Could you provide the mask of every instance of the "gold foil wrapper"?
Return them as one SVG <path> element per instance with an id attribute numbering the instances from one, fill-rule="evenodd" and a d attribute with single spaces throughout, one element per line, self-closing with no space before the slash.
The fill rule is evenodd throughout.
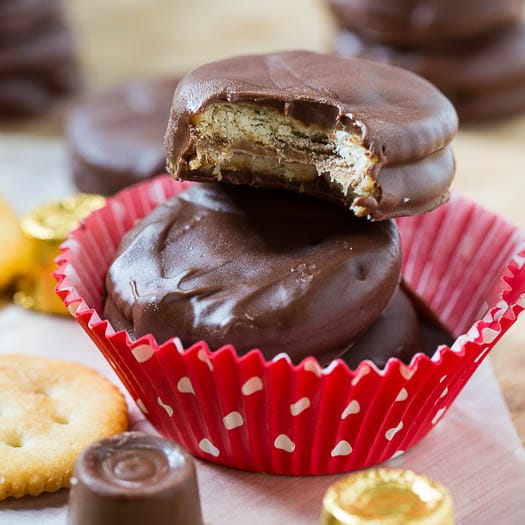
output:
<path id="1" fill-rule="evenodd" d="M 9 289 L 17 275 L 25 268 L 27 259 L 26 248 L 26 243 L 17 217 L 9 205 L 0 196 L 0 293 Z M 4 306 L 0 302 L 0 307 Z M 5 298 L 1 297 L 0 301 Z"/>
<path id="2" fill-rule="evenodd" d="M 25 308 L 47 313 L 63 315 L 68 315 L 67 310 L 60 299 L 54 292 L 56 284 L 53 274 L 56 268 L 55 260 L 60 252 L 59 248 L 61 243 L 66 240 L 68 234 L 78 226 L 81 220 L 88 216 L 91 212 L 104 206 L 105 198 L 99 195 L 79 194 L 67 198 L 59 202 L 43 205 L 22 219 L 21 227 L 28 244 L 28 262 L 23 274 L 16 282 L 16 292 L 13 299 L 15 303 Z"/>
<path id="3" fill-rule="evenodd" d="M 321 520 L 321 525 L 454 525 L 453 507 L 450 495 L 444 486 L 426 477 L 407 470 L 381 469 L 369 469 L 355 474 L 343 479 L 330 487 L 324 496 Z"/>

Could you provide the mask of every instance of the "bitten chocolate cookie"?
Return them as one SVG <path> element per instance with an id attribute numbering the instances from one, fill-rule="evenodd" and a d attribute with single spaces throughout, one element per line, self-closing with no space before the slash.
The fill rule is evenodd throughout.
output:
<path id="1" fill-rule="evenodd" d="M 175 336 L 180 337 L 185 347 L 204 339 L 213 350 L 231 342 L 240 354 L 259 347 L 267 359 L 286 351 L 295 363 L 309 355 L 314 355 L 324 364 L 344 353 L 358 337 L 364 333 L 388 303 L 399 282 L 400 268 L 400 244 L 397 229 L 392 221 L 376 223 L 357 219 L 345 210 L 314 199 L 288 192 L 216 184 L 193 186 L 157 208 L 125 236 L 106 277 L 107 298 L 104 314 L 116 330 L 125 329 L 136 339 L 151 332 L 159 343 Z"/>
<path id="2" fill-rule="evenodd" d="M 297 51 L 255 56 L 241 56 L 206 65 L 193 71 L 182 80 L 175 94 L 166 139 L 168 169 L 176 178 L 202 181 L 221 180 L 236 184 L 285 188 L 327 199 L 351 208 L 356 215 L 380 219 L 429 211 L 446 201 L 454 172 L 454 160 L 449 144 L 457 130 L 457 116 L 450 102 L 428 82 L 406 71 L 357 59 L 348 60 L 304 51 Z"/>
<path id="3" fill-rule="evenodd" d="M 454 47 L 467 40 L 488 35 L 516 22 L 522 17 L 523 0 L 367 0 L 326 0 L 341 28 L 353 31 L 371 40 L 403 48 L 439 48 Z"/>
<path id="4" fill-rule="evenodd" d="M 426 78 L 442 90 L 455 106 L 462 121 L 474 121 L 503 116 L 525 108 L 525 22 L 500 33 L 476 42 L 469 46 L 451 51 L 406 51 L 369 42 L 350 32 L 342 32 L 336 37 L 334 48 L 335 52 L 344 57 L 359 57 L 405 68 Z"/>
<path id="5" fill-rule="evenodd" d="M 72 161 L 72 173 L 76 185 L 80 191 L 110 195 L 127 186 L 159 174 L 165 171 L 166 159 L 163 146 L 163 137 L 167 122 L 171 100 L 179 79 L 175 77 L 133 82 L 122 87 L 87 98 L 69 116 L 67 126 L 67 139 Z"/>

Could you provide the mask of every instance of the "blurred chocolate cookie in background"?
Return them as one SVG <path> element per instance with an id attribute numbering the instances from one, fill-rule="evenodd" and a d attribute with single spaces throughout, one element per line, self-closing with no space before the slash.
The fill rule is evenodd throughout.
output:
<path id="1" fill-rule="evenodd" d="M 365 2 L 357 0 L 327 0 L 340 28 L 334 40 L 333 49 L 339 56 L 364 58 L 405 68 L 426 78 L 437 86 L 454 104 L 462 122 L 476 122 L 506 116 L 525 109 L 525 23 L 522 19 L 524 0 L 505 0 L 501 2 L 482 2 L 442 0 L 416 0 L 397 2 L 395 10 L 391 2 L 376 0 Z"/>
<path id="2" fill-rule="evenodd" d="M 85 192 L 111 195 L 127 186 L 147 179 L 164 172 L 166 161 L 163 143 L 163 138 L 167 125 L 172 97 L 180 77 L 174 76 L 147 80 L 134 81 L 122 86 L 87 97 L 70 113 L 67 120 L 66 137 L 71 160 L 72 177 L 78 189 Z"/>
<path id="3" fill-rule="evenodd" d="M 76 90 L 80 82 L 79 68 L 75 56 L 75 48 L 73 38 L 64 15 L 61 2 L 57 0 L 0 0 L 0 120 L 12 119 L 37 115 L 45 112 L 61 97 Z"/>
<path id="4" fill-rule="evenodd" d="M 346 0 L 325 0 L 335 17 L 341 29 L 352 31 L 371 41 L 401 48 L 421 49 L 455 47 L 479 37 L 483 37 L 515 24 L 522 16 L 523 0 Z"/>

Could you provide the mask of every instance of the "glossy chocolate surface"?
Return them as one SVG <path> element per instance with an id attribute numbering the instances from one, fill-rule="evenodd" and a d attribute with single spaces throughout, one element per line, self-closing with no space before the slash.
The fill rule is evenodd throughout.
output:
<path id="1" fill-rule="evenodd" d="M 345 57 L 355 56 L 406 68 L 430 80 L 446 94 L 455 106 L 462 120 L 470 120 L 483 119 L 508 114 L 520 109 L 525 109 L 525 22 L 491 37 L 476 41 L 475 45 L 450 51 L 437 52 L 427 51 L 404 51 L 400 49 L 378 45 L 365 40 L 350 32 L 342 32 L 337 36 L 334 48 L 337 53 Z"/>
<path id="2" fill-rule="evenodd" d="M 419 328 L 418 316 L 410 300 L 402 290 L 397 290 L 389 303 L 366 333 L 357 340 L 354 344 L 341 358 L 351 368 L 356 368 L 361 361 L 368 359 L 375 363 L 380 368 L 384 367 L 389 358 L 395 357 L 405 362 L 409 362 L 412 356 L 422 350 Z"/>
<path id="3" fill-rule="evenodd" d="M 76 462 L 71 485 L 68 514 L 68 525 L 109 525 L 120 524 L 133 525 L 137 524 L 166 525 L 203 525 L 194 461 L 188 453 L 167 439 L 139 432 L 127 432 L 94 443 L 81 453 Z"/>
<path id="4" fill-rule="evenodd" d="M 163 144 L 163 137 L 167 124 L 171 100 L 179 78 L 173 77 L 132 82 L 119 88 L 98 94 L 84 100 L 69 116 L 67 126 L 67 139 L 71 157 L 74 181 L 78 189 L 85 192 L 110 195 L 128 186 L 164 172 L 166 161 Z"/>
<path id="5" fill-rule="evenodd" d="M 351 30 L 371 40 L 400 47 L 450 49 L 463 44 L 466 40 L 485 36 L 513 24 L 522 17 L 524 0 L 355 0 L 326 0 L 341 28 Z"/>
<path id="6" fill-rule="evenodd" d="M 445 97 L 430 84 L 406 71 L 356 59 L 347 60 L 332 56 L 303 51 L 292 51 L 279 53 L 235 57 L 203 66 L 189 73 L 180 83 L 174 97 L 166 139 L 168 161 L 177 166 L 176 176 L 184 176 L 186 158 L 191 151 L 190 122 L 192 116 L 200 113 L 213 103 L 218 101 L 247 102 L 274 107 L 285 114 L 330 133 L 341 126 L 352 132 L 359 132 L 366 147 L 380 158 L 382 165 L 395 165 L 411 163 L 433 154 L 449 144 L 456 132 L 457 118 L 454 109 Z"/>
<path id="7" fill-rule="evenodd" d="M 123 239 L 116 259 L 108 271 L 106 282 L 108 296 L 104 315 L 117 330 L 126 329 L 136 338 L 151 332 L 159 343 L 178 335 L 185 346 L 204 339 L 213 350 L 231 342 L 241 354 L 259 347 L 267 359 L 286 351 L 295 363 L 309 355 L 314 355 L 324 364 L 343 353 L 374 321 L 389 301 L 399 281 L 400 263 L 400 247 L 397 229 L 392 221 L 377 223 L 355 219 L 350 212 L 295 193 L 213 184 L 194 186 L 157 208 Z"/>
<path id="8" fill-rule="evenodd" d="M 380 368 L 384 368 L 389 358 L 396 358 L 408 365 L 416 353 L 421 352 L 431 357 L 439 345 L 452 345 L 453 339 L 450 334 L 431 313 L 423 302 L 405 291 L 405 288 L 400 288 L 394 295 L 390 302 L 367 332 L 357 340 L 354 344 L 341 358 L 350 368 L 355 369 L 361 361 L 367 359 L 373 362 Z"/>

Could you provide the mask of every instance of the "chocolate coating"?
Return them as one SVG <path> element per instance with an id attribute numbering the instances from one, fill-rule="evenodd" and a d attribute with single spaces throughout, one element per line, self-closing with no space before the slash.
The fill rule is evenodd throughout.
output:
<path id="1" fill-rule="evenodd" d="M 172 442 L 160 437 L 139 432 L 127 432 L 110 438 L 98 441 L 83 451 L 77 459 L 71 485 L 68 514 L 68 525 L 113 525 L 119 523 L 130 525 L 147 523 L 153 525 L 203 525 L 194 462 L 190 455 Z"/>
<path id="2" fill-rule="evenodd" d="M 419 310 L 417 310 L 419 318 L 419 330 L 422 347 L 421 351 L 429 357 L 432 357 L 438 346 L 443 345 L 451 346 L 455 339 L 447 329 L 438 321 L 437 322 L 421 314 Z"/>
<path id="3" fill-rule="evenodd" d="M 361 361 L 368 359 L 375 363 L 378 367 L 383 368 L 388 360 L 394 357 L 408 363 L 414 354 L 422 350 L 419 328 L 418 316 L 410 300 L 402 290 L 397 290 L 389 303 L 371 327 L 354 344 L 341 358 L 351 368 L 356 368 Z"/>
<path id="4" fill-rule="evenodd" d="M 419 299 L 406 292 L 404 287 L 395 292 L 390 302 L 367 332 L 359 338 L 349 350 L 340 357 L 350 368 L 355 369 L 361 361 L 367 359 L 375 363 L 377 367 L 384 368 L 389 358 L 396 358 L 408 365 L 416 353 L 421 352 L 431 357 L 439 345 L 451 345 L 454 339 L 429 310 L 427 306 Z"/>
<path id="5" fill-rule="evenodd" d="M 11 79 L 0 80 L 0 120 L 22 117 L 27 117 L 43 113 L 53 105 L 57 98 L 57 94 L 55 90 L 49 88 L 45 82 L 41 82 L 33 79 L 19 78 L 9 78 Z"/>
<path id="6" fill-rule="evenodd" d="M 356 219 L 349 212 L 317 200 L 287 192 L 212 184 L 193 186 L 160 206 L 125 236 L 106 277 L 107 298 L 104 314 L 116 330 L 126 329 L 136 338 L 151 332 L 159 343 L 178 335 L 185 346 L 204 339 L 213 350 L 231 342 L 241 355 L 254 348 L 260 348 L 267 360 L 284 351 L 296 362 L 309 355 L 315 355 L 323 364 L 341 355 L 374 321 L 389 301 L 399 281 L 400 269 L 400 244 L 397 229 L 391 220 L 377 223 Z"/>
<path id="7" fill-rule="evenodd" d="M 0 79 L 10 76 L 32 76 L 43 75 L 52 72 L 53 68 L 63 65 L 65 63 L 71 63 L 73 55 L 73 42 L 71 34 L 65 27 L 61 26 L 55 30 L 36 37 L 29 41 L 0 48 Z"/>
<path id="8" fill-rule="evenodd" d="M 42 34 L 50 32 L 59 25 L 63 24 L 64 20 L 62 9 L 62 4 L 60 0 L 0 0 L 0 46 L 16 43 L 17 44 L 25 41 L 29 41 Z"/>
<path id="9" fill-rule="evenodd" d="M 180 83 L 174 97 L 166 138 L 166 148 L 169 163 L 177 166 L 176 177 L 184 176 L 186 158 L 191 148 L 190 119 L 217 101 L 246 102 L 270 106 L 309 125 L 314 125 L 331 134 L 340 125 L 352 132 L 359 131 L 367 148 L 381 159 L 383 165 L 396 165 L 412 163 L 435 153 L 449 144 L 457 130 L 457 117 L 451 104 L 430 83 L 403 70 L 355 59 L 347 60 L 332 56 L 302 51 L 293 51 L 263 55 L 239 56 L 203 66 L 189 73 Z"/>
<path id="10" fill-rule="evenodd" d="M 336 39 L 334 48 L 337 53 L 345 57 L 356 56 L 406 68 L 430 80 L 446 94 L 455 106 L 462 121 L 472 121 L 506 115 L 525 108 L 525 22 L 494 36 L 476 42 L 475 46 L 457 50 L 453 52 L 409 51 L 373 44 L 362 39 L 353 33 L 345 32 L 339 34 Z"/>
<path id="11" fill-rule="evenodd" d="M 84 192 L 111 195 L 129 185 L 142 181 L 165 171 L 166 159 L 163 146 L 163 137 L 167 122 L 171 100 L 179 78 L 174 77 L 140 81 L 136 81 L 110 91 L 101 93 L 86 99 L 69 115 L 66 135 L 72 161 L 72 173 L 77 188 Z"/>
<path id="12" fill-rule="evenodd" d="M 407 48 L 432 48 L 437 49 L 452 48 L 466 41 L 488 35 L 515 23 L 521 18 L 523 10 L 523 0 L 366 0 L 326 0 L 341 28 L 351 30 L 375 42 Z"/>
<path id="13" fill-rule="evenodd" d="M 80 78 L 74 52 L 74 47 L 70 32 L 62 25 L 50 31 L 19 43 L 0 47 L 0 118 L 7 117 L 25 116 L 39 113 L 48 109 L 50 105 L 60 97 L 74 90 L 79 86 Z"/>
<path id="14" fill-rule="evenodd" d="M 273 182 L 250 171 L 232 171 L 221 168 L 221 180 L 231 184 L 267 188 L 271 187 L 297 191 L 303 194 L 321 198 L 346 207 L 352 204 L 362 205 L 367 208 L 369 218 L 376 221 L 431 211 L 447 201 L 449 197 L 449 189 L 455 173 L 455 159 L 450 146 L 429 157 L 411 164 L 384 167 L 377 178 L 382 188 L 380 200 L 367 197 L 345 199 L 334 193 L 323 178 L 319 177 L 311 183 L 283 179 Z M 188 173 L 188 179 L 204 182 L 212 182 L 216 180 L 215 175 L 197 170 Z"/>

